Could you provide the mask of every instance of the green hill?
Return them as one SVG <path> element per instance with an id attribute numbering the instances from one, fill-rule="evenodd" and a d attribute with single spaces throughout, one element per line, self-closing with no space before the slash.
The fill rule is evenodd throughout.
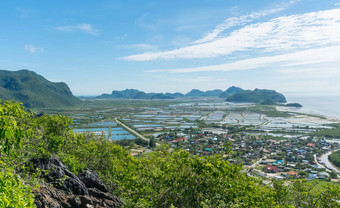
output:
<path id="1" fill-rule="evenodd" d="M 191 91 L 184 95 L 187 97 L 216 97 L 220 96 L 223 92 L 222 90 L 218 89 L 206 91 L 205 92 L 197 89 L 192 89 Z"/>
<path id="2" fill-rule="evenodd" d="M 114 99 L 171 99 L 179 97 L 183 97 L 183 94 L 179 93 L 165 93 L 167 94 L 161 93 L 146 93 L 142 91 L 134 89 L 125 89 L 127 90 L 117 91 L 112 91 L 112 94 L 103 94 L 95 98 Z"/>
<path id="3" fill-rule="evenodd" d="M 277 102 L 278 103 L 285 103 L 287 102 L 285 96 L 280 93 L 279 93 L 274 90 L 260 89 L 256 89 L 252 91 L 250 90 L 244 90 L 237 93 L 227 98 L 226 101 L 233 102 L 241 102 L 260 103 L 267 103 L 269 99 L 270 101 L 271 99 L 271 103 Z"/>
<path id="4" fill-rule="evenodd" d="M 229 87 L 226 91 L 222 92 L 219 96 L 219 98 L 228 98 L 230 96 L 240 92 L 244 90 L 243 89 L 238 87 L 232 86 L 233 87 Z"/>
<path id="5" fill-rule="evenodd" d="M 49 81 L 40 75 L 39 75 L 32 71 L 26 70 L 12 71 L 0 70 L 0 100 L 13 100 L 21 102 L 27 107 L 49 107 L 66 106 L 70 106 L 80 102 L 80 99 L 74 96 L 67 85 L 62 82 L 58 83 L 54 83 Z"/>

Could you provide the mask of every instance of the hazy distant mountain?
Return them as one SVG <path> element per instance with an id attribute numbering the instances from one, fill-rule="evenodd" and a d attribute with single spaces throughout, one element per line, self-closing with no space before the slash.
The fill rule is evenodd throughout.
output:
<path id="1" fill-rule="evenodd" d="M 156 93 L 152 95 L 151 99 L 173 99 L 176 98 L 162 93 Z"/>
<path id="2" fill-rule="evenodd" d="M 243 89 L 238 87 L 232 86 L 233 87 L 229 87 L 226 91 L 222 92 L 219 96 L 219 98 L 228 98 L 230 96 L 240 92 L 244 90 Z"/>
<path id="3" fill-rule="evenodd" d="M 167 93 L 166 94 L 160 93 L 145 93 L 145 92 L 134 89 L 125 89 L 127 90 L 117 91 L 112 91 L 112 94 L 103 94 L 95 98 L 103 98 L 122 99 L 174 99 L 174 98 L 183 96 L 183 94 L 179 93 L 173 93 L 175 94 Z"/>
<path id="4" fill-rule="evenodd" d="M 184 95 L 187 97 L 198 97 L 203 95 L 205 93 L 203 91 L 196 89 L 192 89 L 192 90 Z"/>
<path id="5" fill-rule="evenodd" d="M 144 92 L 140 92 L 134 96 L 133 99 L 151 99 L 152 95 L 148 94 Z"/>
<path id="6" fill-rule="evenodd" d="M 233 102 L 241 102 L 260 103 L 271 104 L 274 102 L 281 103 L 285 103 L 287 102 L 285 96 L 280 93 L 279 93 L 274 90 L 260 89 L 256 89 L 252 91 L 250 90 L 244 90 L 237 93 L 227 98 L 226 101 Z"/>
<path id="7" fill-rule="evenodd" d="M 184 95 L 187 97 L 219 97 L 223 92 L 222 90 L 218 89 L 208 91 L 204 91 L 206 92 L 196 89 L 192 89 L 191 91 Z"/>
<path id="8" fill-rule="evenodd" d="M 263 90 L 255 89 L 254 91 L 248 90 L 244 90 L 235 86 L 233 86 L 224 91 L 219 89 L 203 91 L 197 89 L 193 89 L 189 92 L 184 95 L 181 93 L 147 93 L 134 89 L 128 89 L 120 91 L 112 91 L 112 94 L 102 94 L 96 98 L 103 98 L 126 99 L 170 99 L 188 97 L 214 97 L 225 98 L 231 102 L 248 102 L 259 103 L 264 102 L 264 104 L 285 103 L 287 99 L 283 95 L 273 90 Z"/>
<path id="9" fill-rule="evenodd" d="M 39 75 L 32 71 L 27 70 L 13 71 L 0 70 L 0 100 L 13 100 L 21 102 L 27 107 L 50 107 L 69 106 L 81 102 L 78 98 L 74 96 L 67 85 L 63 82 L 57 83 L 50 82 L 40 75 Z"/>
<path id="10" fill-rule="evenodd" d="M 175 93 L 165 93 L 165 95 L 170 97 L 177 98 L 181 98 L 185 96 L 181 93 L 177 93 L 179 92 Z"/>
<path id="11" fill-rule="evenodd" d="M 141 92 L 141 91 L 134 89 L 125 89 L 127 90 L 119 91 L 112 91 L 112 94 L 103 94 L 97 97 L 98 98 L 112 98 L 129 99 L 133 99 L 137 94 Z"/>

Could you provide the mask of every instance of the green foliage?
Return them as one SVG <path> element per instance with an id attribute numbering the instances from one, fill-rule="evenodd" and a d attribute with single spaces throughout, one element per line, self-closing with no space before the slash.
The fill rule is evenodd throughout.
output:
<path id="1" fill-rule="evenodd" d="M 234 134 L 246 131 L 249 128 L 254 126 L 250 125 L 246 126 L 230 125 L 225 125 L 221 128 L 226 129 L 228 130 L 228 134 Z"/>
<path id="2" fill-rule="evenodd" d="M 156 145 L 155 139 L 153 136 L 149 141 L 149 147 L 153 148 L 157 146 Z"/>
<path id="3" fill-rule="evenodd" d="M 30 208 L 37 207 L 33 204 L 34 200 L 34 195 L 32 194 L 31 187 L 28 185 L 24 185 L 24 183 L 20 178 L 19 180 L 18 175 L 14 174 L 11 172 L 7 170 L 8 171 L 0 171 L 0 207 L 9 208 L 25 207 Z"/>
<path id="4" fill-rule="evenodd" d="M 311 134 L 314 136 L 324 137 L 333 138 L 340 138 L 340 123 L 336 123 L 332 124 L 328 124 L 333 127 L 335 128 L 331 129 L 326 129 L 320 130 L 314 133 Z"/>
<path id="5" fill-rule="evenodd" d="M 333 170 L 330 172 L 330 177 L 333 179 L 337 179 L 338 177 L 337 173 Z"/>
<path id="6" fill-rule="evenodd" d="M 26 107 L 42 107 L 65 106 L 70 106 L 79 103 L 80 101 L 79 99 L 72 95 L 71 91 L 65 83 L 54 83 L 47 80 L 34 72 L 26 70 L 14 71 L 10 71 L 0 70 L 0 94 L 2 99 L 14 100 L 22 102 Z"/>
<path id="7" fill-rule="evenodd" d="M 4 152 L 8 155 L 11 151 L 15 149 L 19 149 L 21 145 L 21 140 L 25 135 L 24 134 L 26 119 L 29 118 L 29 114 L 24 111 L 22 106 L 19 105 L 19 104 L 8 101 L 5 101 L 0 107 L 0 152 Z"/>
<path id="8" fill-rule="evenodd" d="M 329 155 L 328 158 L 335 166 L 340 167 L 340 150 L 338 151 L 336 151 Z"/>
<path id="9" fill-rule="evenodd" d="M 260 103 L 269 100 L 274 101 L 272 102 L 284 103 L 286 102 L 286 98 L 281 94 L 273 90 L 264 90 L 256 89 L 252 91 L 250 90 L 244 90 L 237 93 L 227 98 L 226 101 L 235 102 L 243 102 Z"/>
<path id="10" fill-rule="evenodd" d="M 180 150 L 171 150 L 169 146 L 164 145 L 156 146 L 152 152 L 144 154 L 137 158 L 132 157 L 123 147 L 91 133 L 79 134 L 73 133 L 70 127 L 72 121 L 64 116 L 37 116 L 32 113 L 25 112 L 21 106 L 15 103 L 6 102 L 0 105 L 1 117 L 0 128 L 2 132 L 6 129 L 10 129 L 13 133 L 1 134 L 0 168 L 4 169 L 0 173 L 0 203 L 7 204 L 3 207 L 33 207 L 33 198 L 30 187 L 24 184 L 13 171 L 8 172 L 8 164 L 25 169 L 25 165 L 31 158 L 48 157 L 59 157 L 70 170 L 76 173 L 87 167 L 97 172 L 104 183 L 119 197 L 124 201 L 126 207 L 338 207 L 339 187 L 328 184 L 321 188 L 309 182 L 297 181 L 287 186 L 277 181 L 273 181 L 273 187 L 262 184 L 260 180 L 248 176 L 243 172 L 241 165 L 231 164 L 220 155 L 216 155 L 203 157 L 192 155 L 186 151 Z M 232 154 L 230 143 L 225 143 L 225 154 Z M 19 128 L 22 133 L 15 133 Z M 153 146 L 151 141 L 148 145 Z"/>

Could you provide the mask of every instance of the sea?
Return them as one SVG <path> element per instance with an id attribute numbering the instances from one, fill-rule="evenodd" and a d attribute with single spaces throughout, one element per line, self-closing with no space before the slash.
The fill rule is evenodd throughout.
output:
<path id="1" fill-rule="evenodd" d="M 303 106 L 300 111 L 305 113 L 309 113 L 313 114 L 322 115 L 329 117 L 340 119 L 340 96 L 318 95 L 319 96 L 313 95 L 289 95 L 287 96 L 286 96 L 288 104 L 289 103 L 299 103 Z"/>

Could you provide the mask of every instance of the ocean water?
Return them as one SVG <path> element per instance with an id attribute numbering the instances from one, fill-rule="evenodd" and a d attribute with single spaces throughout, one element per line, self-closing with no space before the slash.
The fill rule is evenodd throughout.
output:
<path id="1" fill-rule="evenodd" d="M 296 95 L 292 96 L 286 96 L 287 98 L 288 103 L 300 103 L 303 107 L 301 110 L 302 112 L 328 116 L 331 117 L 340 119 L 340 96 L 313 96 L 307 95 L 309 96 L 299 95 Z"/>

